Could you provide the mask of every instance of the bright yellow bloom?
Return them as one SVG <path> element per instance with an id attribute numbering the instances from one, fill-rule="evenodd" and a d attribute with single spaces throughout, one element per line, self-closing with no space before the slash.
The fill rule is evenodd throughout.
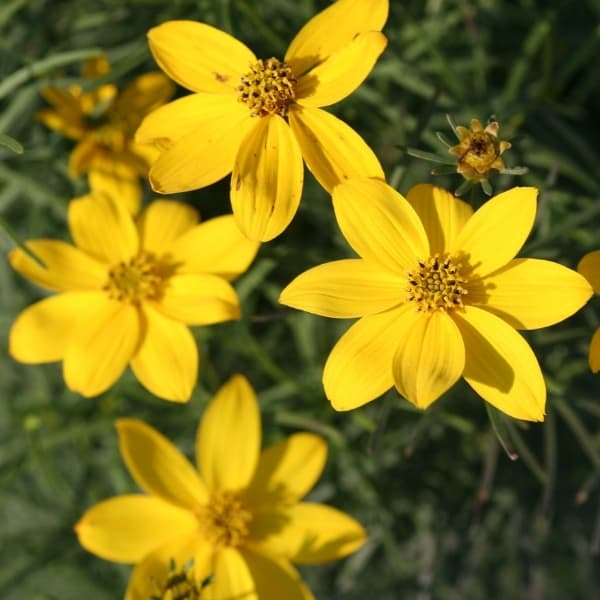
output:
<path id="1" fill-rule="evenodd" d="M 592 286 L 595 293 L 600 295 L 600 249 L 589 253 L 584 256 L 579 263 L 577 269 L 589 282 Z M 589 366 L 593 373 L 600 371 L 600 328 L 598 328 L 594 334 L 591 341 L 589 351 Z"/>
<path id="2" fill-rule="evenodd" d="M 480 181 L 488 179 L 492 170 L 502 171 L 505 167 L 501 155 L 512 146 L 508 141 L 498 141 L 497 137 L 499 126 L 498 122 L 492 121 L 484 129 L 478 119 L 471 119 L 470 129 L 462 126 L 455 127 L 460 140 L 459 144 L 449 149 L 450 153 L 458 157 L 457 173 L 462 174 L 464 178 L 470 181 Z"/>
<path id="3" fill-rule="evenodd" d="M 198 353 L 196 343 L 187 325 L 205 325 L 239 318 L 240 308 L 236 293 L 228 281 L 246 271 L 259 246 L 242 235 L 231 216 L 218 217 L 199 224 L 197 211 L 181 202 L 156 200 L 143 211 L 135 222 L 125 207 L 127 203 L 113 198 L 105 192 L 74 200 L 69 205 L 69 227 L 75 246 L 62 241 L 46 239 L 29 241 L 26 245 L 45 263 L 45 269 L 19 248 L 10 253 L 11 266 L 36 284 L 59 293 L 30 306 L 18 316 L 10 332 L 9 351 L 16 360 L 27 363 L 63 362 L 63 372 L 67 387 L 86 396 L 99 395 L 115 382 L 129 364 L 142 385 L 159 397 L 175 401 L 187 401 L 196 382 L 198 363 Z"/>
<path id="4" fill-rule="evenodd" d="M 310 600 L 312 596 L 291 563 L 316 564 L 340 558 L 358 549 L 367 537 L 361 525 L 346 514 L 326 505 L 299 501 L 310 490 L 320 476 L 326 460 L 327 446 L 320 436 L 309 433 L 297 433 L 260 451 L 261 441 L 260 413 L 254 392 L 245 377 L 237 375 L 224 385 L 206 409 L 199 425 L 196 441 L 197 471 L 171 443 L 153 428 L 136 419 L 122 419 L 117 422 L 122 456 L 133 478 L 148 495 L 123 495 L 101 502 L 87 511 L 75 527 L 80 543 L 89 551 L 107 560 L 136 564 L 126 596 L 127 600 L 146 600 L 168 589 L 169 573 L 175 573 L 183 591 L 193 592 L 194 584 L 213 576 L 201 598 L 259 600 Z"/>
<path id="5" fill-rule="evenodd" d="M 139 187 L 139 177 L 146 177 L 151 164 L 160 152 L 154 147 L 134 142 L 134 134 L 143 117 L 169 100 L 174 92 L 174 85 L 161 72 L 151 72 L 138 77 L 120 93 L 114 84 L 101 85 L 93 91 L 85 93 L 80 85 L 72 85 L 66 90 L 54 87 L 43 88 L 42 95 L 54 107 L 37 112 L 37 118 L 52 130 L 58 131 L 77 142 L 69 160 L 69 173 L 72 178 L 89 172 L 92 186 L 98 178 L 109 177 L 128 187 Z M 93 79 L 107 73 L 110 68 L 104 57 L 85 62 L 83 75 L 88 79 Z"/>
<path id="6" fill-rule="evenodd" d="M 337 187 L 332 194 L 337 221 L 348 242 L 361 258 L 336 261 L 315 267 L 297 277 L 281 294 L 282 303 L 320 315 L 341 318 L 363 317 L 348 330 L 333 349 L 325 365 L 323 380 L 326 394 L 337 410 L 353 409 L 375 399 L 395 384 L 399 393 L 420 408 L 426 408 L 461 377 L 486 401 L 513 417 L 534 421 L 543 420 L 546 395 L 545 383 L 533 351 L 515 329 L 536 329 L 561 321 L 579 309 L 591 297 L 592 289 L 580 274 L 548 260 L 514 258 L 528 236 L 535 220 L 537 191 L 533 188 L 515 188 L 495 196 L 474 213 L 469 205 L 436 186 L 420 185 L 410 190 L 406 199 L 380 180 L 352 180 Z"/>
<path id="7" fill-rule="evenodd" d="M 232 208 L 239 227 L 251 239 L 266 241 L 278 236 L 291 221 L 299 205 L 303 183 L 302 157 L 315 177 L 328 191 L 349 177 L 385 177 L 378 160 L 359 135 L 343 122 L 319 108 L 336 103 L 354 91 L 368 75 L 387 42 L 381 30 L 387 18 L 389 0 L 339 0 L 309 21 L 294 38 L 282 61 L 275 58 L 260 60 L 242 43 L 229 35 L 206 24 L 189 21 L 170 21 L 150 30 L 148 35 L 151 50 L 160 67 L 175 81 L 195 93 L 168 104 L 145 119 L 136 136 L 137 141 L 161 144 L 166 150 L 151 168 L 150 181 L 154 190 L 161 193 L 173 193 L 204 187 L 232 172 L 231 185 Z"/>

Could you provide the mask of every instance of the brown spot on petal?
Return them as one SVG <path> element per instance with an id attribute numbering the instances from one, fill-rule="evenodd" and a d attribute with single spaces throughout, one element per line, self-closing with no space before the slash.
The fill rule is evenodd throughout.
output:
<path id="1" fill-rule="evenodd" d="M 230 77 L 227 75 L 222 74 L 217 72 L 214 72 L 214 75 L 216 79 L 220 82 L 224 83 L 228 81 Z"/>

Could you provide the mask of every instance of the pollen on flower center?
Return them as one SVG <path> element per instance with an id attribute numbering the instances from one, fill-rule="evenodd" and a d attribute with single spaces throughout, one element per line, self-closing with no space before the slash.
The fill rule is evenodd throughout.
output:
<path id="1" fill-rule="evenodd" d="M 412 270 L 407 273 L 408 282 L 407 293 L 407 301 L 415 303 L 418 311 L 427 312 L 432 312 L 436 310 L 449 311 L 463 306 L 462 297 L 468 293 L 464 286 L 466 280 L 460 276 L 459 268 L 449 256 L 436 254 L 425 261 L 418 261 L 418 269 Z"/>
<path id="2" fill-rule="evenodd" d="M 159 583 L 155 581 L 153 582 L 156 590 L 148 600 L 199 600 L 201 596 L 201 586 L 194 580 L 192 568 L 188 565 L 178 569 L 174 561 L 170 561 L 169 572 L 164 582 Z"/>
<path id="3" fill-rule="evenodd" d="M 200 532 L 203 538 L 216 547 L 235 547 L 241 545 L 249 533 L 249 526 L 252 519 L 252 514 L 234 493 L 223 491 L 217 491 L 212 494 L 208 505 L 200 507 L 196 511 Z"/>
<path id="4" fill-rule="evenodd" d="M 259 59 L 252 67 L 250 71 L 241 77 L 240 84 L 237 89 L 239 101 L 247 104 L 251 111 L 252 116 L 264 117 L 273 114 L 277 114 L 283 117 L 287 115 L 289 105 L 295 101 L 295 92 L 294 87 L 297 81 L 291 69 L 287 64 L 273 57 L 266 60 Z"/>
<path id="5" fill-rule="evenodd" d="M 102 289 L 107 292 L 111 299 L 136 304 L 146 300 L 156 300 L 161 296 L 167 279 L 172 273 L 173 267 L 157 260 L 152 254 L 143 251 L 127 261 L 121 261 L 109 270 L 108 279 Z"/>

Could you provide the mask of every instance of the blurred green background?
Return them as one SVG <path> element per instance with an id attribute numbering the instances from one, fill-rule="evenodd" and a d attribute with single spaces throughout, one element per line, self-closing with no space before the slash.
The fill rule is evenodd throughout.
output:
<path id="1" fill-rule="evenodd" d="M 600 377 L 588 373 L 587 344 L 600 320 L 600 305 L 596 297 L 576 316 L 553 328 L 527 334 L 546 375 L 549 393 L 546 423 L 531 425 L 503 419 L 504 437 L 519 458 L 511 462 L 493 434 L 483 402 L 462 382 L 424 414 L 393 393 L 352 413 L 336 414 L 325 399 L 320 381 L 324 359 L 349 323 L 295 312 L 277 305 L 279 290 L 295 276 L 315 264 L 352 255 L 335 225 L 330 199 L 307 172 L 303 202 L 294 222 L 281 237 L 263 246 L 251 270 L 236 283 L 245 314 L 240 322 L 195 329 L 203 357 L 199 384 L 189 405 L 173 405 L 148 395 L 129 372 L 99 399 L 84 399 L 65 389 L 59 365 L 27 366 L 14 363 L 4 350 L 0 367 L 0 597 L 6 600 L 102 600 L 123 597 L 130 568 L 102 561 L 79 548 L 72 527 L 84 510 L 104 498 L 136 490 L 119 456 L 113 419 L 136 415 L 157 427 L 190 454 L 198 418 L 207 400 L 234 371 L 246 374 L 260 395 L 266 444 L 301 428 L 325 435 L 330 449 L 327 469 L 310 498 L 332 504 L 357 517 L 370 532 L 368 544 L 344 562 L 300 569 L 318 599 L 497 599 L 597 599 L 600 587 Z M 497 191 L 516 185 L 534 185 L 541 190 L 536 228 L 521 255 L 553 259 L 573 268 L 585 252 L 600 248 L 600 131 L 598 108 L 600 89 L 600 1 L 484 0 L 391 0 L 387 49 L 364 86 L 332 110 L 362 134 L 379 156 L 390 182 L 403 193 L 418 182 L 436 182 L 454 191 L 461 182 L 460 176 L 431 177 L 432 164 L 406 155 L 406 146 L 444 154 L 434 132 L 452 135 L 444 115 L 449 112 L 459 125 L 496 115 L 501 137 L 514 145 L 504 156 L 507 166 L 526 165 L 530 173 L 520 178 L 500 176 L 491 181 Z M 86 191 L 86 181 L 68 179 L 67 162 L 72 143 L 35 122 L 34 113 L 45 105 L 39 93 L 43 86 L 78 80 L 82 58 L 102 49 L 113 64 L 112 78 L 120 85 L 154 67 L 144 36 L 149 27 L 170 19 L 199 19 L 235 34 L 262 57 L 281 56 L 295 33 L 327 0 L 3 0 L 0 4 L 0 131 L 18 139 L 26 150 L 21 156 L 0 148 L 0 215 L 21 238 L 66 237 L 66 209 L 69 199 Z M 4 260 L 0 265 L 0 331 L 4 349 L 11 323 L 19 312 L 44 293 L 15 274 Z M 178 196 L 208 216 L 230 212 L 226 180 L 206 189 Z M 9 235 L 0 236 L 4 252 L 13 247 Z"/>

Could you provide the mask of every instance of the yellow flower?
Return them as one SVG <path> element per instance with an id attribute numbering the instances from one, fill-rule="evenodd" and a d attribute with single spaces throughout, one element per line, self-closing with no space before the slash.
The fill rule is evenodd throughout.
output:
<path id="1" fill-rule="evenodd" d="M 460 139 L 459 144 L 449 149 L 450 153 L 458 156 L 457 172 L 463 175 L 466 180 L 473 181 L 488 180 L 492 170 L 503 171 L 505 167 L 501 155 L 512 146 L 508 141 L 498 141 L 497 137 L 499 126 L 498 122 L 492 121 L 484 129 L 478 119 L 471 119 L 470 129 L 462 126 L 456 127 L 456 132 Z"/>
<path id="2" fill-rule="evenodd" d="M 113 178 L 130 187 L 139 187 L 139 177 L 146 177 L 151 163 L 160 152 L 152 146 L 135 143 L 133 136 L 143 117 L 169 100 L 174 92 L 174 85 L 161 72 L 151 72 L 138 77 L 120 93 L 114 84 L 101 85 L 94 91 L 84 92 L 80 85 L 72 85 L 66 90 L 54 87 L 47 87 L 42 90 L 43 97 L 54 107 L 37 112 L 36 117 L 52 130 L 58 131 L 77 142 L 69 160 L 69 173 L 72 178 L 90 172 L 90 184 L 103 177 Z M 105 58 L 98 58 L 85 62 L 83 76 L 91 80 L 107 73 L 110 68 Z"/>
<path id="3" fill-rule="evenodd" d="M 291 563 L 316 564 L 336 559 L 355 551 L 364 543 L 366 535 L 361 525 L 346 514 L 326 505 L 299 501 L 315 484 L 325 464 L 327 448 L 322 437 L 309 433 L 297 433 L 260 451 L 261 441 L 260 413 L 254 392 L 244 376 L 237 375 L 224 385 L 206 409 L 198 429 L 196 444 L 197 471 L 171 443 L 153 428 L 136 419 L 117 420 L 121 453 L 133 478 L 148 495 L 122 495 L 103 501 L 87 511 L 75 527 L 80 543 L 89 551 L 107 560 L 136 564 L 128 587 L 127 600 L 149 600 L 157 588 L 164 592 L 170 571 L 179 566 L 179 581 L 186 575 L 182 566 L 191 562 L 195 581 L 200 582 L 213 575 L 206 589 L 207 598 L 257 600 L 310 600 L 312 596 Z M 194 589 L 189 576 L 186 589 Z"/>
<path id="4" fill-rule="evenodd" d="M 444 190 L 427 184 L 412 188 L 405 199 L 385 183 L 373 180 L 351 180 L 337 187 L 332 194 L 337 221 L 346 239 L 361 258 L 336 261 L 315 267 L 297 277 L 281 294 L 280 302 L 320 315 L 341 318 L 363 317 L 348 330 L 333 349 L 324 368 L 323 380 L 326 394 L 337 410 L 353 409 L 376 398 L 395 385 L 400 394 L 420 408 L 426 408 L 461 377 L 486 401 L 515 418 L 543 421 L 546 391 L 540 368 L 532 350 L 515 329 L 536 329 L 561 321 L 580 308 L 589 298 L 593 290 L 580 274 L 548 260 L 514 258 L 528 236 L 535 220 L 537 191 L 533 188 L 515 188 L 495 196 L 476 211 Z"/>
<path id="5" fill-rule="evenodd" d="M 291 221 L 299 205 L 303 183 L 303 159 L 318 181 L 330 192 L 337 183 L 351 177 L 385 177 L 378 160 L 359 135 L 343 122 L 319 108 L 336 103 L 354 91 L 368 75 L 387 42 L 381 30 L 387 18 L 389 0 L 339 0 L 309 21 L 294 38 L 281 62 L 276 58 L 260 60 L 242 43 L 229 35 L 206 24 L 189 21 L 170 21 L 150 30 L 148 35 L 151 50 L 160 67 L 175 81 L 195 93 L 170 103 L 145 119 L 136 135 L 138 141 L 159 143 L 165 150 L 150 170 L 150 181 L 154 190 L 161 193 L 174 193 L 208 186 L 231 172 L 231 204 L 239 227 L 251 239 L 266 241 L 278 236 Z"/>
<path id="6" fill-rule="evenodd" d="M 70 230 L 75 246 L 59 240 L 41 239 L 26 244 L 44 262 L 44 268 L 18 248 L 10 254 L 11 266 L 40 286 L 60 293 L 31 305 L 18 316 L 10 332 L 9 351 L 16 360 L 27 363 L 62 361 L 65 381 L 69 388 L 86 396 L 99 395 L 114 383 L 129 364 L 139 381 L 156 396 L 175 401 L 188 401 L 196 380 L 198 364 L 198 353 L 196 343 L 187 325 L 205 325 L 239 318 L 240 308 L 236 293 L 228 281 L 245 271 L 255 255 L 258 245 L 248 240 L 240 233 L 231 216 L 220 217 L 198 224 L 198 215 L 193 208 L 174 201 L 153 201 L 135 221 L 125 207 L 126 202 L 116 200 L 105 192 L 70 201 L 68 214 Z"/>
<path id="7" fill-rule="evenodd" d="M 579 263 L 577 269 L 591 284 L 595 293 L 600 295 L 600 249 L 589 253 L 584 256 Z M 597 373 L 600 369 L 600 328 L 598 328 L 594 334 L 591 341 L 589 351 L 589 365 L 592 372 Z"/>

